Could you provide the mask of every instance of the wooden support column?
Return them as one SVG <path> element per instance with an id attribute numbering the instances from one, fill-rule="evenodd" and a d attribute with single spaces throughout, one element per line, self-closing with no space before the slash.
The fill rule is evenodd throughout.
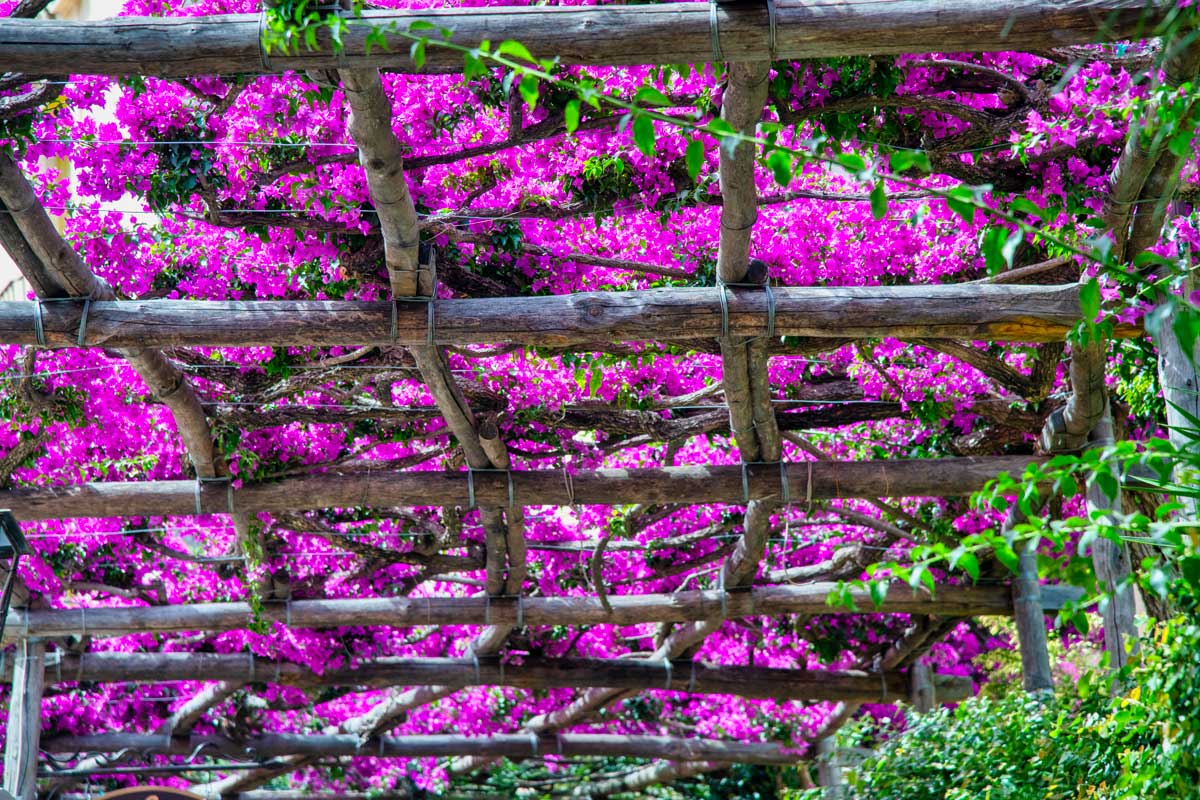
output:
<path id="1" fill-rule="evenodd" d="M 925 713 L 933 709 L 936 703 L 936 694 L 929 666 L 919 660 L 912 665 L 909 672 L 911 683 L 911 696 L 910 701 L 913 708 L 919 713 Z"/>
<path id="2" fill-rule="evenodd" d="M 1037 571 L 1036 548 L 1026 541 L 1019 546 L 1018 572 L 1013 584 L 1013 603 L 1022 665 L 1023 687 L 1027 692 L 1036 693 L 1052 691 L 1053 687 L 1048 649 L 1045 620 Z M 1009 519 L 1018 520 L 1020 515 L 1012 515 Z"/>
<path id="3" fill-rule="evenodd" d="M 41 706 L 44 683 L 45 645 L 43 640 L 26 638 L 19 641 L 15 650 L 12 689 L 9 702 L 4 757 L 3 788 L 18 800 L 34 800 L 36 796 L 36 779 L 41 723 Z"/>
<path id="4" fill-rule="evenodd" d="M 1133 571 L 1128 546 L 1105 537 L 1098 537 L 1092 546 L 1092 559 L 1098 582 L 1109 597 L 1103 611 L 1105 650 L 1109 653 L 1111 669 L 1118 670 L 1128 662 L 1127 646 L 1136 647 L 1137 641 L 1135 588 L 1128 583 Z M 1121 509 L 1120 480 L 1113 480 L 1118 489 L 1116 497 L 1108 497 L 1094 481 L 1087 489 L 1088 512 L 1102 511 L 1110 514 Z M 1106 409 L 1104 415 L 1089 437 L 1089 448 L 1102 448 L 1113 444 L 1113 427 L 1110 409 Z"/>

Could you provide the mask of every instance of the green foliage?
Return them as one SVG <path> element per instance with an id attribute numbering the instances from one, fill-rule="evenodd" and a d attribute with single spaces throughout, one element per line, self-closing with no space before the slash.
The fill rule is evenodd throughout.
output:
<path id="1" fill-rule="evenodd" d="M 343 35 L 347 29 L 348 23 L 339 4 L 320 3 L 316 0 L 279 0 L 268 5 L 261 39 L 262 45 L 267 53 L 277 49 L 286 54 L 297 54 L 302 43 L 307 50 L 320 50 L 322 32 L 327 32 L 328 40 L 334 54 L 343 50 Z M 362 0 L 355 0 L 352 9 L 353 16 L 361 16 Z"/>
<path id="2" fill-rule="evenodd" d="M 591 157 L 584 163 L 580 180 L 564 178 L 564 187 L 573 201 L 598 212 L 606 207 L 611 214 L 611 206 L 615 201 L 629 198 L 636 194 L 637 188 L 633 181 L 633 171 L 627 162 L 618 155 Z"/>
<path id="3" fill-rule="evenodd" d="M 840 736 L 843 746 L 874 747 L 874 755 L 849 773 L 850 800 L 950 800 L 1050 798 L 1056 800 L 1166 800 L 1193 796 L 1200 781 L 1200 622 L 1196 613 L 1196 583 L 1184 580 L 1172 588 L 1184 607 L 1183 613 L 1142 637 L 1140 652 L 1132 656 L 1130 665 L 1110 677 L 1101 672 L 1086 672 L 1078 682 L 1061 681 L 1057 698 L 1032 698 L 1016 688 L 981 695 L 956 707 L 908 717 L 903 735 L 867 719 L 847 728 Z"/>

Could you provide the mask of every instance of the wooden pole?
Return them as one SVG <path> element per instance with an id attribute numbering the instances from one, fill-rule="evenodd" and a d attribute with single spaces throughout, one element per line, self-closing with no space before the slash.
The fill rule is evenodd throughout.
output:
<path id="1" fill-rule="evenodd" d="M 1051 286 L 946 284 L 878 287 L 774 287 L 775 335 L 829 339 L 855 338 L 950 339 L 1033 342 L 1061 341 L 1081 317 L 1077 285 Z M 622 292 L 594 292 L 552 296 L 435 300 L 433 343 L 460 345 L 501 342 L 564 347 L 600 341 L 634 341 L 716 339 L 724 331 L 720 292 L 726 292 L 730 335 L 761 338 L 768 333 L 768 298 L 764 290 L 706 288 L 664 288 Z M 292 346 L 428 345 L 430 317 L 425 304 L 352 301 L 302 301 L 100 300 L 88 305 L 84 339 L 88 347 Z M 76 347 L 85 304 L 80 301 L 43 304 L 41 315 L 45 341 L 52 347 Z M 37 345 L 35 303 L 22 301 L 0 301 L 0 344 Z M 1141 335 L 1139 330 L 1125 325 L 1117 335 Z"/>
<path id="2" fill-rule="evenodd" d="M 1128 661 L 1127 644 L 1135 649 L 1139 638 L 1135 621 L 1136 615 L 1135 588 L 1128 582 L 1133 573 L 1128 545 L 1115 542 L 1101 535 L 1092 543 L 1092 560 L 1098 582 L 1109 597 L 1103 611 L 1105 649 L 1110 655 L 1110 667 L 1115 670 L 1122 668 Z M 1087 505 L 1089 513 L 1102 512 L 1111 519 L 1112 512 L 1121 510 L 1120 482 L 1115 475 L 1113 483 L 1118 487 L 1116 497 L 1108 497 L 1096 481 L 1087 487 Z M 1089 435 L 1089 447 L 1106 447 L 1113 444 L 1114 437 L 1111 411 L 1106 406 L 1103 417 Z M 1113 470 L 1111 466 L 1102 464 L 1101 469 Z"/>
<path id="3" fill-rule="evenodd" d="M 1002 471 L 1015 476 L 1040 458 L 1025 456 L 955 458 L 812 463 L 776 464 L 580 470 L 572 475 L 569 486 L 561 470 L 531 470 L 504 472 L 379 472 L 367 474 L 317 474 L 233 488 L 221 483 L 186 481 L 104 482 L 49 488 L 19 488 L 0 492 L 0 508 L 8 508 L 20 520 L 121 516 L 181 516 L 228 513 L 245 508 L 271 512 L 334 507 L 469 506 L 472 499 L 481 506 L 534 505 L 582 505 L 744 503 L 750 500 L 779 500 L 785 475 L 793 498 L 829 499 L 859 497 L 952 496 L 972 494 Z"/>
<path id="4" fill-rule="evenodd" d="M 909 677 L 899 670 L 876 675 L 860 671 L 821 671 L 699 664 L 680 660 L 670 662 L 628 659 L 526 658 L 519 664 L 505 664 L 496 656 L 479 656 L 478 670 L 474 658 L 373 659 L 353 666 L 316 673 L 298 664 L 240 654 L 186 653 L 90 653 L 62 656 L 46 669 L 46 682 L 161 683 L 179 681 L 224 681 L 239 685 L 258 682 L 305 687 L 346 686 L 378 687 L 439 683 L 456 689 L 471 686 L 506 686 L 529 689 L 597 686 L 637 690 L 660 689 L 701 694 L 721 694 L 782 700 L 835 701 L 889 703 L 908 698 Z M 964 699 L 971 694 L 971 680 L 954 676 L 934 676 L 940 697 L 951 702 Z M 190 726 L 179 725 L 167 731 L 175 735 L 190 733 Z"/>
<path id="5" fill-rule="evenodd" d="M 652 622 L 684 622 L 726 617 L 861 613 L 827 603 L 837 584 L 830 582 L 793 586 L 767 586 L 727 593 L 723 603 L 720 590 L 685 591 L 672 594 L 609 595 L 611 613 L 593 596 L 529 597 L 518 602 L 515 598 L 462 597 L 305 600 L 266 604 L 260 617 L 298 629 L 329 627 L 516 624 L 519 615 L 524 625 L 538 626 L 611 624 L 630 625 Z M 255 619 L 249 603 L 233 602 L 162 606 L 10 610 L 3 640 L 16 641 L 22 637 L 105 636 L 190 631 L 245 630 Z M 890 588 L 880 613 L 943 614 L 947 616 L 1010 616 L 1013 612 L 1010 587 L 1004 585 L 984 586 L 939 586 L 934 596 L 899 583 Z M 850 592 L 860 610 L 874 608 L 867 591 L 854 589 Z M 1057 595 L 1049 609 L 1066 599 Z"/>
<path id="6" fill-rule="evenodd" d="M 1027 541 L 1020 545 L 1017 577 L 1013 584 L 1013 599 L 1014 615 L 1017 627 L 1022 666 L 1023 686 L 1027 692 L 1036 693 L 1052 691 L 1053 687 L 1049 658 L 1044 611 L 1037 571 L 1036 548 Z M 1020 519 L 1020 515 L 1009 515 L 1015 525 Z"/>
<path id="7" fill-rule="evenodd" d="M 542 736 L 510 733 L 478 738 L 458 735 L 411 735 L 364 740 L 355 735 L 269 734 L 237 741 L 211 736 L 172 737 L 150 734 L 113 733 L 92 735 L 55 737 L 43 742 L 43 748 L 49 753 L 114 752 L 128 748 L 174 755 L 188 755 L 205 743 L 211 752 L 245 759 L 249 755 L 267 759 L 286 756 L 339 757 L 425 758 L 468 755 L 516 758 L 535 758 L 548 755 L 599 757 L 657 758 L 677 760 L 710 760 L 718 762 L 787 765 L 800 760 L 791 747 L 776 743 L 756 743 L 706 739 L 583 733 Z"/>
<path id="8" fill-rule="evenodd" d="M 36 796 L 36 781 L 41 723 L 41 708 L 44 680 L 45 643 L 39 639 L 24 639 L 18 643 L 13 659 L 12 688 L 9 700 L 4 756 L 3 789 L 18 800 L 33 800 Z"/>
<path id="9" fill-rule="evenodd" d="M 720 4 L 711 18 L 709 6 L 686 3 L 605 7 L 506 7 L 368 11 L 342 34 L 344 52 L 333 54 L 326 28 L 319 28 L 317 50 L 299 47 L 294 55 L 262 52 L 262 20 L 258 14 L 168 18 L 121 18 L 90 23 L 5 19 L 0 27 L 0 60 L 6 70 L 40 74 L 181 75 L 196 74 L 263 73 L 317 68 L 415 70 L 407 40 L 391 32 L 389 25 L 405 32 L 416 19 L 453 31 L 452 42 L 474 48 L 483 40 L 519 39 L 536 57 L 559 57 L 561 64 L 660 64 L 782 60 L 905 53 L 1047 49 L 1059 46 L 1144 37 L 1151 33 L 1146 24 L 1165 3 L 1146 4 L 1145 0 L 1028 0 L 1018 3 L 993 3 L 982 0 L 893 0 L 884 4 L 867 0 L 810 0 L 802 4 L 776 4 L 774 27 L 766 4 Z M 462 71 L 461 54 L 429 46 L 425 71 Z M 386 33 L 391 46 L 369 48 L 368 37 L 374 30 Z"/>

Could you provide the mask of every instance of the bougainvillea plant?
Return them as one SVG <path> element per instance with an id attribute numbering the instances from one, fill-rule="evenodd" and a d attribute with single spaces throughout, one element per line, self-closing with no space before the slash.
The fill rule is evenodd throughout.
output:
<path id="1" fill-rule="evenodd" d="M 1033 281 L 1084 284 L 1087 319 L 1075 342 L 1140 319 L 1159 284 L 1110 262 L 1096 222 L 1132 117 L 1153 100 L 1190 98 L 1191 87 L 1158 88 L 1154 42 L 1045 51 L 845 58 L 773 64 L 756 179 L 761 201 L 750 250 L 780 286 L 881 286 L 987 280 L 1010 268 L 1046 264 Z M 385 299 L 384 246 L 335 73 L 177 78 L 73 76 L 23 108 L 29 83 L 4 88 L 0 134 L 87 265 L 124 299 Z M 382 75 L 425 242 L 436 250 L 440 297 L 493 297 L 713 285 L 719 232 L 718 151 L 736 138 L 719 120 L 725 75 L 708 65 L 650 68 L 566 68 L 509 42 L 466 53 L 464 74 Z M 255 540 L 239 539 L 226 515 L 25 522 L 34 553 L 20 574 L 35 604 L 66 608 L 302 598 L 463 595 L 481 592 L 483 535 L 477 510 L 419 507 L 257 515 Z M 1065 344 L 1020 345 L 894 340 L 842 342 L 785 341 L 768 374 L 788 435 L 786 461 L 1035 453 L 1038 430 L 1066 398 Z M 451 350 L 450 368 L 475 411 L 497 425 L 519 470 L 739 463 L 724 412 L 717 347 L 633 342 L 601 352 L 504 346 Z M 464 458 L 434 408 L 410 355 L 401 348 L 174 348 L 167 353 L 192 379 L 236 482 L 322 473 L 460 469 Z M 98 348 L 49 350 L 0 347 L 0 484 L 11 487 L 195 478 L 170 416 L 121 357 Z M 994 536 L 1003 508 L 935 498 L 818 501 L 779 509 L 759 582 L 786 581 L 800 566 L 837 565 L 811 574 L 848 582 L 897 573 L 917 584 L 954 569 L 954 580 L 1003 581 L 1010 554 Z M 527 508 L 528 595 L 648 593 L 711 587 L 741 528 L 740 506 Z M 470 626 L 304 630 L 263 622 L 243 631 L 129 635 L 70 644 L 102 652 L 246 652 L 323 671 L 371 658 L 461 655 L 477 629 Z M 793 743 L 805 757 L 836 706 L 647 690 L 569 728 Z M 858 614 L 727 621 L 694 655 L 712 663 L 811 669 L 870 667 L 913 621 L 864 609 Z M 386 691 L 312 691 L 258 682 L 224 692 L 195 727 L 231 736 L 328 730 L 372 707 Z M 44 699 L 44 735 L 154 730 L 205 686 L 198 684 L 60 684 Z M 411 710 L 393 732 L 493 735 L 570 704 L 573 689 L 471 688 Z M 361 757 L 308 767 L 275 779 L 278 788 L 433 791 L 488 779 L 450 775 L 446 761 Z M 622 657 L 650 651 L 665 632 L 653 625 L 521 629 L 510 638 L 504 655 Z M 1120 429 L 1144 440 L 1163 424 L 1151 346 L 1139 338 L 1113 345 L 1111 389 Z M 1183 159 L 1181 196 L 1153 253 L 1165 265 L 1200 247 L 1188 103 L 1158 132 Z M 936 671 L 985 679 L 976 657 L 1014 643 L 964 622 L 948 632 L 924 657 Z M 537 792 L 629 766 L 548 757 L 543 773 L 495 771 L 492 788 Z M 339 35 L 339 20 L 301 2 L 276 12 L 263 34 L 274 48 L 305 48 L 320 27 Z M 247 0 L 128 0 L 124 15 L 202 15 L 258 11 Z M 1058 463 L 1063 517 L 1081 511 L 1082 499 L 1063 476 L 1082 464 Z M 437 30 L 396 31 L 394 46 L 445 47 Z M 1070 524 L 1051 542 L 1060 552 L 1079 543 Z M 127 773 L 93 778 L 100 787 L 138 782 Z M 210 777 L 186 774 L 161 780 L 199 784 Z"/>

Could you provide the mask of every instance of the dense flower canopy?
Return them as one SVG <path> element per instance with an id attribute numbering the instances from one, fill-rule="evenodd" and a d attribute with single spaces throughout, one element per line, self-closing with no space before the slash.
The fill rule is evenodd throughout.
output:
<path id="1" fill-rule="evenodd" d="M 124 299 L 386 299 L 383 242 L 335 72 L 180 79 L 75 77 L 35 113 L 2 122 L 25 171 L 87 265 Z M 713 285 L 719 229 L 718 142 L 706 138 L 699 178 L 689 177 L 686 132 L 658 122 L 653 156 L 642 151 L 621 113 L 589 111 L 570 136 L 561 129 L 568 93 L 546 84 L 530 108 L 497 71 L 467 81 L 460 75 L 383 75 L 424 240 L 436 250 L 440 297 L 494 297 Z M 1016 267 L 1049 261 L 1092 233 L 1081 221 L 1099 214 L 1133 106 L 1145 97 L 1154 56 L 1149 44 L 1030 53 L 945 53 L 773 64 L 766 119 L 784 124 L 780 142 L 828 141 L 867 156 L 924 151 L 933 167 L 925 188 L 988 184 L 997 208 L 1022 196 L 1044 209 L 1043 238 L 1026 238 L 1010 255 Z M 464 596 L 483 592 L 483 530 L 476 510 L 420 506 L 405 509 L 331 508 L 317 513 L 257 514 L 256 542 L 239 539 L 227 515 L 24 522 L 34 549 L 21 574 L 36 604 L 59 608 L 154 605 L 287 597 Z M 1064 345 L 782 339 L 773 350 L 769 376 L 791 461 L 1033 453 L 1043 420 L 1065 399 Z M 450 367 L 478 418 L 496 423 L 518 470 L 739 463 L 722 403 L 720 351 L 670 339 L 629 343 L 597 351 L 497 346 L 450 349 Z M 196 388 L 235 482 L 258 482 L 312 473 L 463 469 L 463 456 L 403 347 L 169 349 Z M 981 213 L 968 222 L 940 196 L 892 181 L 884 210 L 848 170 L 813 161 L 784 187 L 764 162 L 757 167 L 760 208 L 750 247 L 777 286 L 878 286 L 978 281 L 1008 266 L 985 257 L 982 241 L 1009 231 Z M 43 350 L 0 347 L 0 403 L 11 421 L 0 434 L 0 477 L 13 487 L 195 478 L 171 416 L 118 354 L 98 348 Z M 635 506 L 527 507 L 528 595 L 618 594 L 710 587 L 741 530 L 741 506 Z M 758 582 L 786 582 L 791 568 L 832 563 L 835 554 L 856 547 L 852 568 L 830 577 L 853 580 L 871 562 L 902 558 L 912 543 L 977 531 L 999 521 L 958 498 L 796 503 L 777 511 Z M 141 634 L 81 643 L 92 651 L 253 653 L 323 671 L 375 657 L 461 656 L 479 629 L 470 626 L 304 630 L 267 622 L 256 629 L 215 633 Z M 869 667 L 913 622 L 905 615 L 866 614 L 728 621 L 694 653 L 701 662 L 808 669 Z M 568 730 L 679 734 L 753 741 L 788 741 L 804 752 L 835 706 L 649 690 L 572 724 Z M 327 731 L 372 709 L 390 690 L 320 692 L 258 683 L 221 701 L 196 727 L 234 734 Z M 47 691 L 43 734 L 154 730 L 204 684 L 62 684 Z M 576 691 L 479 687 L 413 708 L 393 729 L 397 734 L 513 732 L 534 716 L 568 706 Z M 563 77 L 594 77 L 607 93 L 628 98 L 649 84 L 670 98 L 669 114 L 719 114 L 725 75 L 700 65 L 692 69 L 558 68 Z M 653 626 L 596 625 L 579 629 L 524 627 L 509 637 L 505 659 L 531 654 L 615 657 L 651 652 L 665 632 Z M 297 786 L 383 790 L 412 781 L 428 789 L 445 785 L 447 762 L 357 757 L 336 770 L 314 765 L 288 778 Z M 950 629 L 925 658 L 937 671 L 979 677 L 973 658 L 1008 641 L 966 622 Z M 258 11 L 251 2 L 129 0 L 126 15 L 199 15 Z M 1065 257 L 1034 281 L 1073 284 L 1081 262 Z M 1171 227 L 1175 239 L 1198 245 L 1195 221 L 1184 214 Z M 1123 382 L 1149 351 L 1125 343 Z M 597 575 L 592 552 L 610 537 Z"/>

